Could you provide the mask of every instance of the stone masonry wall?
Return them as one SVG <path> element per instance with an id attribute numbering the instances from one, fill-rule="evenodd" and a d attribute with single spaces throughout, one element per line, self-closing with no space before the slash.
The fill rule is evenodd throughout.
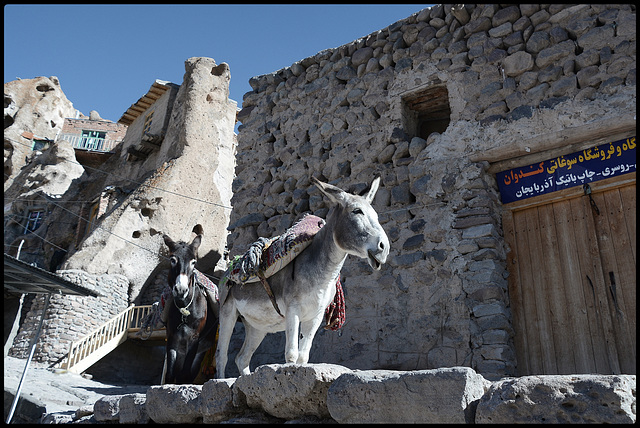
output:
<path id="1" fill-rule="evenodd" d="M 257 237 L 279 235 L 306 211 L 325 216 L 329 207 L 310 182 L 311 175 L 353 191 L 363 191 L 376 174 L 383 178 L 374 205 L 392 244 L 389 261 L 380 272 L 372 272 L 365 261 L 349 257 L 342 271 L 346 303 L 346 323 L 340 332 L 321 331 L 316 337 L 309 362 L 336 363 L 355 369 L 388 369 L 413 370 L 466 365 L 489 379 L 514 374 L 516 363 L 505 267 L 506 250 L 501 230 L 501 202 L 494 176 L 487 172 L 490 163 L 470 161 L 490 149 L 507 148 L 524 139 L 532 140 L 531 153 L 539 151 L 534 137 L 594 122 L 609 123 L 635 113 L 636 69 L 636 7 L 629 5 L 435 5 L 343 46 L 322 51 L 282 69 L 250 80 L 253 91 L 245 94 L 239 118 L 238 153 L 228 248 L 231 256 L 242 254 Z M 440 110 L 448 111 L 449 123 L 445 131 L 420 136 L 411 102 L 421 95 L 443 93 Z M 282 339 L 268 336 L 255 355 L 251 366 L 283 362 Z M 240 328 L 231 345 L 238 347 L 243 335 Z"/>
<path id="2" fill-rule="evenodd" d="M 34 354 L 33 360 L 40 363 L 51 365 L 62 361 L 68 353 L 70 343 L 83 337 L 128 307 L 128 298 L 129 280 L 121 275 L 94 275 L 78 270 L 68 270 L 55 272 L 65 279 L 89 289 L 97 291 L 102 295 L 98 297 L 92 297 L 52 295 L 45 317 L 39 341 Z M 19 358 L 25 358 L 29 355 L 31 341 L 37 329 L 45 302 L 46 297 L 38 294 L 34 299 L 24 321 L 21 326 L 11 349 L 9 355 Z"/>

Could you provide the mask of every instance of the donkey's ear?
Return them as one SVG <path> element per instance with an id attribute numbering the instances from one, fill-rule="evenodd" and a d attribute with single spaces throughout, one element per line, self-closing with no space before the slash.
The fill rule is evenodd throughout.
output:
<path id="1" fill-rule="evenodd" d="M 201 224 L 196 224 L 192 230 L 192 232 L 196 234 L 197 235 L 203 235 L 204 233 L 203 228 Z"/>
<path id="2" fill-rule="evenodd" d="M 171 252 L 173 252 L 176 246 L 175 242 L 171 239 L 168 235 L 164 234 L 163 237 L 165 243 L 168 247 Z"/>
<path id="3" fill-rule="evenodd" d="M 373 181 L 371 185 L 371 187 L 366 197 L 366 200 L 371 204 L 379 187 L 380 179 L 378 175 Z"/>
<path id="4" fill-rule="evenodd" d="M 201 243 L 202 235 L 200 234 L 198 234 L 193 240 L 190 245 L 193 250 L 196 251 L 199 247 Z"/>
<path id="5" fill-rule="evenodd" d="M 311 179 L 314 183 L 324 195 L 328 197 L 332 202 L 337 203 L 341 203 L 345 198 L 345 192 L 341 189 L 337 187 L 327 183 L 322 182 L 316 178 L 312 176 Z"/>

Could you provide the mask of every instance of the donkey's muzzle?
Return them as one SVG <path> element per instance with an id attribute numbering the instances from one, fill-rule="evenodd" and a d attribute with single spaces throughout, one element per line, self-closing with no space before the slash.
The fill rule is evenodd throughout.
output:
<path id="1" fill-rule="evenodd" d="M 382 265 L 386 262 L 387 257 L 389 253 L 389 243 L 388 239 L 384 233 L 380 238 L 376 247 L 377 247 L 375 251 L 369 250 L 367 252 L 368 257 L 367 258 L 370 265 L 374 270 L 380 270 Z"/>
<path id="2" fill-rule="evenodd" d="M 181 298 L 186 298 L 188 294 L 189 288 L 189 277 L 185 274 L 180 274 L 176 279 L 173 289 L 173 293 L 174 297 Z"/>
<path id="3" fill-rule="evenodd" d="M 382 265 L 386 260 L 386 253 L 382 252 L 375 254 L 370 251 L 368 251 L 368 261 L 371 267 L 376 270 L 380 270 Z"/>

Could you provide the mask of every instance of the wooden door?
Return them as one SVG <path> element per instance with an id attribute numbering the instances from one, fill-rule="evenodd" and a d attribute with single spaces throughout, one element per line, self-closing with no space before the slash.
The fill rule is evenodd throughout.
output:
<path id="1" fill-rule="evenodd" d="M 635 172 L 631 178 L 608 180 L 591 184 L 593 202 L 578 189 L 556 192 L 525 204 L 513 204 L 503 215 L 505 238 L 510 248 L 507 259 L 509 273 L 509 288 L 514 324 L 518 369 L 519 375 L 589 373 L 612 374 L 635 374 L 636 348 L 636 221 L 636 197 Z"/>

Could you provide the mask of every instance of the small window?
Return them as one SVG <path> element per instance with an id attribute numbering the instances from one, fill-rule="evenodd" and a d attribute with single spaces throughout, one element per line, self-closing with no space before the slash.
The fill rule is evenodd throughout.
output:
<path id="1" fill-rule="evenodd" d="M 50 141 L 48 140 L 39 140 L 35 139 L 33 140 L 32 149 L 34 151 L 42 151 L 48 149 L 50 145 Z"/>
<path id="2" fill-rule="evenodd" d="M 34 231 L 39 228 L 44 218 L 44 210 L 31 210 L 27 215 L 27 219 L 24 230 L 23 234 L 27 234 Z"/>
<path id="3" fill-rule="evenodd" d="M 434 86 L 421 90 L 403 98 L 405 109 L 405 125 L 408 132 L 413 136 L 417 136 L 426 140 L 430 134 L 435 132 L 444 133 L 449 125 L 451 113 L 447 88 L 441 85 L 439 86 Z"/>
<path id="4" fill-rule="evenodd" d="M 146 115 L 143 130 L 143 135 L 150 133 L 151 126 L 152 122 L 153 114 L 154 112 L 152 111 Z"/>

